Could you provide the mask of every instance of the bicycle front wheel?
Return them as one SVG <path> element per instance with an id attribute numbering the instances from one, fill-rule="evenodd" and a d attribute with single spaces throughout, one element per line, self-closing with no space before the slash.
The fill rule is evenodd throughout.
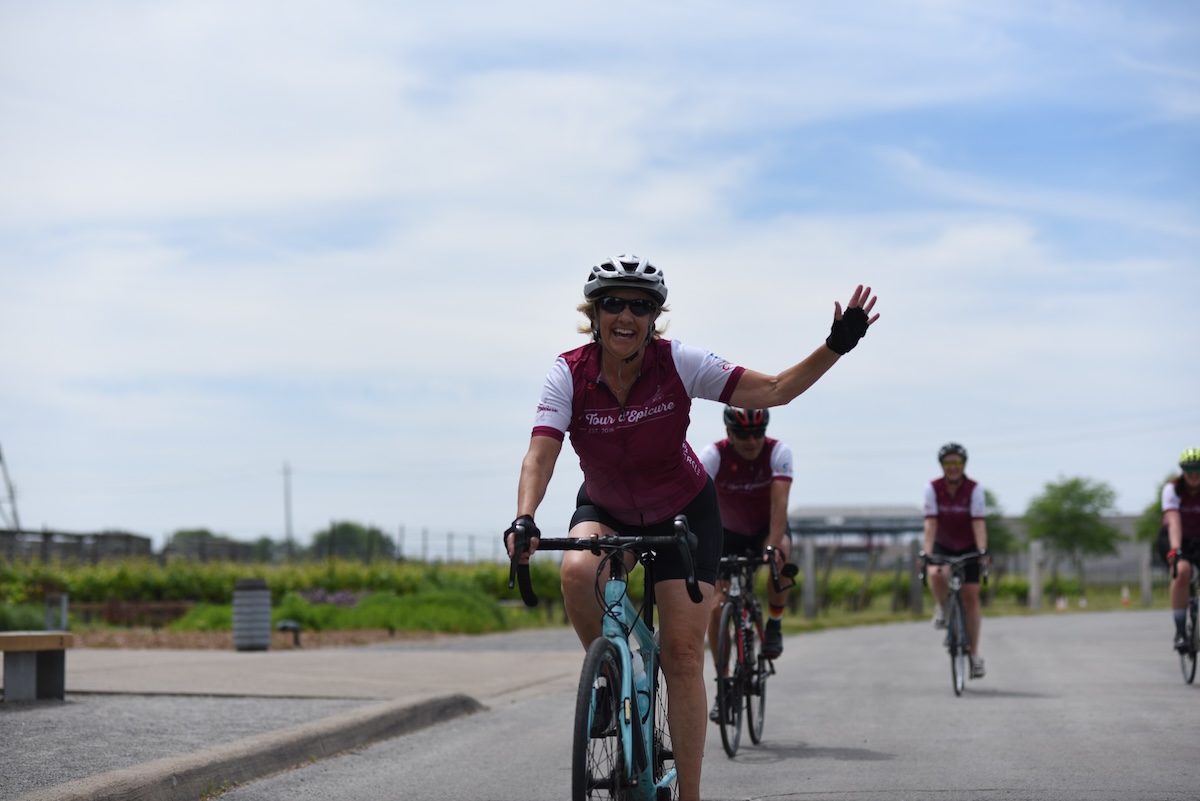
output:
<path id="1" fill-rule="evenodd" d="M 1197 652 L 1200 645 L 1200 628 L 1197 624 L 1197 602 L 1194 598 L 1189 601 L 1185 625 L 1185 634 L 1186 650 L 1180 653 L 1180 660 L 1183 677 L 1186 683 L 1191 684 L 1194 680 L 1196 672 Z"/>
<path id="2" fill-rule="evenodd" d="M 621 662 L 616 646 L 606 639 L 598 638 L 592 642 L 585 657 L 577 693 L 572 760 L 572 801 L 582 801 L 628 799 L 630 795 L 630 784 L 624 762 L 620 721 L 621 707 Z"/>
<path id="3" fill-rule="evenodd" d="M 771 662 L 761 655 L 761 646 L 758 634 L 763 631 L 762 607 L 755 603 L 749 607 L 749 624 L 745 628 L 745 652 L 742 660 L 746 683 L 745 693 L 746 701 L 747 727 L 752 744 L 761 744 L 764 724 L 767 681 L 771 668 Z"/>
<path id="4" fill-rule="evenodd" d="M 953 687 L 956 697 L 962 694 L 964 688 L 966 675 L 968 668 L 967 660 L 968 643 L 966 634 L 964 613 L 960 596 L 954 595 L 949 601 L 947 611 L 947 640 L 950 657 Z"/>
<path id="5" fill-rule="evenodd" d="M 656 785 L 674 768 L 673 750 L 668 719 L 668 699 L 665 681 L 658 660 L 655 660 L 653 688 L 655 686 L 655 708 L 653 730 L 653 750 L 654 778 Z M 658 790 L 656 801 L 675 801 L 678 797 L 678 782 Z"/>
<path id="6" fill-rule="evenodd" d="M 717 649 L 717 704 L 719 716 L 719 724 L 723 747 L 729 757 L 735 756 L 740 744 L 742 718 L 744 705 L 743 698 L 744 671 L 741 660 L 742 646 L 742 614 L 740 605 L 734 602 L 725 602 L 721 616 Z"/>

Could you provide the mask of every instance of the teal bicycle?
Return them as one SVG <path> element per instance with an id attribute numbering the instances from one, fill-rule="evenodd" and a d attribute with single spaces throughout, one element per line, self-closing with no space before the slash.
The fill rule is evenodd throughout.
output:
<path id="1" fill-rule="evenodd" d="M 694 558 L 698 538 L 689 529 L 685 515 L 674 519 L 674 534 L 665 537 L 601 535 L 583 538 L 540 538 L 539 550 L 585 550 L 602 557 L 596 579 L 596 591 L 604 609 L 603 634 L 590 644 L 585 657 L 577 692 L 573 736 L 571 801 L 670 801 L 676 797 L 676 776 L 667 717 L 667 694 L 661 673 L 659 644 L 653 622 L 654 604 L 653 568 L 656 551 L 678 549 L 687 571 L 686 582 L 690 598 L 698 604 L 704 599 L 695 577 Z M 509 588 L 518 582 L 524 603 L 532 607 L 539 603 L 529 580 L 528 565 L 518 561 L 528 549 L 529 537 L 520 526 L 515 526 L 514 556 L 510 568 Z M 640 611 L 629 598 L 626 555 L 632 555 L 644 566 L 644 595 Z"/>

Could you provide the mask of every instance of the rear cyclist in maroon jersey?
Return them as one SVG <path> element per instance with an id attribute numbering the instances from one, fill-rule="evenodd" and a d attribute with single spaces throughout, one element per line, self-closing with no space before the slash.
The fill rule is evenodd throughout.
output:
<path id="1" fill-rule="evenodd" d="M 1195 561 L 1200 561 L 1200 448 L 1188 448 L 1180 456 L 1181 475 L 1164 486 L 1161 497 L 1164 523 L 1167 535 L 1167 551 L 1161 555 L 1173 569 L 1170 597 L 1176 632 L 1174 643 L 1176 650 L 1186 649 L 1184 629 L 1191 577 Z"/>
<path id="2" fill-rule="evenodd" d="M 924 553 L 956 556 L 977 550 L 987 559 L 986 505 L 983 487 L 965 475 L 967 453 L 964 447 L 956 443 L 948 443 L 939 450 L 938 456 L 944 475 L 926 486 L 924 497 Z M 970 652 L 971 678 L 978 679 L 985 675 L 984 661 L 980 655 L 978 646 L 982 620 L 980 596 L 980 562 L 975 562 L 966 566 L 965 582 L 961 594 Z M 950 568 L 944 565 L 929 565 L 927 569 L 929 585 L 935 597 L 934 628 L 946 628 L 944 607 L 949 591 Z"/>
<path id="3" fill-rule="evenodd" d="M 792 451 L 787 444 L 765 435 L 770 411 L 727 406 L 723 412 L 728 438 L 706 446 L 700 453 L 700 460 L 716 485 L 724 530 L 723 556 L 738 556 L 763 553 L 767 545 L 775 547 L 777 564 L 782 567 L 790 555 L 791 544 L 787 516 L 793 473 Z M 777 658 L 783 651 L 781 622 L 787 599 L 787 590 L 780 592 L 769 586 L 769 616 L 762 653 L 769 658 Z M 709 627 L 710 647 L 714 648 L 719 626 L 720 610 L 729 584 L 723 578 L 717 583 L 713 615 Z"/>
<path id="4" fill-rule="evenodd" d="M 783 442 L 766 436 L 769 410 L 726 406 L 724 412 L 727 438 L 702 448 L 699 458 L 716 485 L 724 531 L 722 556 L 763 555 L 767 545 L 775 547 L 774 557 L 780 569 L 790 556 L 790 533 L 787 522 L 790 489 L 793 478 L 792 450 Z M 781 623 L 787 600 L 787 590 L 779 591 L 768 585 L 768 620 L 764 631 L 763 656 L 772 659 L 778 658 L 783 650 Z M 727 575 L 720 575 L 716 587 L 708 631 L 709 645 L 715 660 L 722 608 L 729 586 Z M 709 713 L 710 720 L 719 721 L 718 707 L 715 703 Z"/>
<path id="5" fill-rule="evenodd" d="M 529 552 L 536 550 L 540 533 L 533 518 L 544 497 L 567 434 L 585 476 L 570 525 L 570 537 L 583 537 L 618 532 L 628 535 L 671 535 L 674 515 L 684 513 L 699 541 L 695 572 L 706 601 L 695 605 L 687 595 L 680 556 L 663 552 L 655 562 L 655 591 L 658 607 L 663 671 L 669 696 L 668 717 L 678 781 L 679 801 L 699 800 L 701 768 L 706 733 L 705 634 L 723 535 L 715 488 L 686 440 L 692 397 L 763 408 L 789 403 L 812 385 L 858 342 L 879 315 L 871 315 L 876 300 L 869 288 L 856 288 L 844 312 L 837 301 L 829 337 L 803 360 L 773 376 L 730 364 L 707 351 L 662 338 L 658 323 L 668 295 L 662 271 L 645 259 L 627 254 L 593 266 L 584 285 L 584 301 L 578 308 L 588 321 L 579 328 L 591 342 L 559 356 L 547 376 L 537 407 L 528 451 L 523 459 L 517 491 L 517 517 L 504 535 L 510 557 L 517 524 L 532 535 Z M 566 612 L 584 648 L 602 633 L 603 610 L 595 586 L 600 557 L 582 550 L 564 553 L 560 581 Z M 528 279 L 536 285 L 536 266 Z"/>

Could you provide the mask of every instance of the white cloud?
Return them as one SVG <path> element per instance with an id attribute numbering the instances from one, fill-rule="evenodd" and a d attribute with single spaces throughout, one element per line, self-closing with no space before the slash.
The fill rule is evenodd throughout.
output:
<path id="1" fill-rule="evenodd" d="M 398 525 L 486 529 L 507 523 L 537 390 L 555 354 L 581 343 L 574 306 L 588 265 L 627 249 L 646 254 L 666 269 L 673 305 L 669 334 L 767 372 L 786 368 L 822 342 L 834 303 L 865 281 L 881 295 L 879 328 L 810 393 L 776 415 L 776 434 L 795 441 L 801 473 L 796 502 L 909 502 L 944 438 L 970 440 L 973 465 L 1013 511 L 1061 470 L 1116 482 L 1124 508 L 1139 508 L 1141 486 L 1158 480 L 1198 422 L 1188 400 L 1198 389 L 1171 346 L 1198 286 L 1194 181 L 1161 142 L 1196 142 L 1188 123 L 1198 67 L 1186 10 L 1147 12 L 1128 3 L 817 5 L 704 3 L 683 9 L 618 4 L 588 11 L 549 4 L 394 9 L 371 3 L 324 4 L 43 4 L 0 11 L 0 434 L 30 524 L 85 530 L 110 525 L 156 533 L 198 524 L 244 536 L 280 535 L 279 467 L 288 458 L 296 471 L 297 530 L 303 537 L 335 516 Z M 996 161 L 999 118 L 1024 131 L 1034 167 L 1015 174 Z M 565 450 L 544 513 L 552 520 L 568 515 L 579 471 Z M 720 435 L 719 407 L 697 403 L 693 442 Z M 1097 115 L 1121 138 L 1088 137 Z M 1112 179 L 1114 163 L 1136 165 L 1134 178 Z"/>

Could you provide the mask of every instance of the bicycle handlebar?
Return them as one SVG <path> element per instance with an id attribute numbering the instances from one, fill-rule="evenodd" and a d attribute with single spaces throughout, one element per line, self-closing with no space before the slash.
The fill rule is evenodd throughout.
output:
<path id="1" fill-rule="evenodd" d="M 685 581 L 690 599 L 698 604 L 704 600 L 695 575 L 694 555 L 698 545 L 698 537 L 691 531 L 685 515 L 677 515 L 673 522 L 674 533 L 670 535 L 654 536 L 627 536 L 616 534 L 599 535 L 577 538 L 540 538 L 538 550 L 587 550 L 596 555 L 617 550 L 631 550 L 640 556 L 645 553 L 673 547 L 677 548 L 686 571 Z M 521 563 L 520 558 L 528 551 L 531 537 L 526 533 L 524 526 L 517 523 L 514 527 L 514 547 L 510 565 L 509 589 L 514 588 L 514 580 L 519 586 L 523 602 L 529 607 L 538 605 L 538 598 L 531 585 L 528 563 Z"/>
<path id="2" fill-rule="evenodd" d="M 923 551 L 918 554 L 924 565 L 945 565 L 955 569 L 966 566 L 969 562 L 981 562 L 981 580 L 986 583 L 988 576 L 988 570 L 986 564 L 982 564 L 982 559 L 988 555 L 987 551 L 974 550 L 955 556 L 944 554 L 928 554 Z M 922 584 L 926 583 L 926 573 L 923 567 L 921 574 Z"/>
<path id="3" fill-rule="evenodd" d="M 1169 550 L 1168 555 L 1168 560 L 1171 570 L 1171 579 L 1177 578 L 1178 574 L 1178 564 L 1179 560 L 1184 559 L 1190 562 L 1193 566 L 1193 571 L 1195 571 L 1197 564 L 1200 560 L 1194 552 L 1184 553 L 1182 547 L 1178 549 L 1174 549 L 1175 555 L 1172 560 Z"/>
<path id="4" fill-rule="evenodd" d="M 720 561 L 724 565 L 732 567 L 740 567 L 745 566 L 757 568 L 765 562 L 770 565 L 771 582 L 776 592 L 782 592 L 796 586 L 794 578 L 799 572 L 798 565 L 786 562 L 781 570 L 778 566 L 772 554 L 780 549 L 767 544 L 764 548 L 764 553 L 768 558 L 764 559 L 757 556 L 723 556 Z M 787 584 L 782 583 L 783 578 L 787 580 Z"/>

